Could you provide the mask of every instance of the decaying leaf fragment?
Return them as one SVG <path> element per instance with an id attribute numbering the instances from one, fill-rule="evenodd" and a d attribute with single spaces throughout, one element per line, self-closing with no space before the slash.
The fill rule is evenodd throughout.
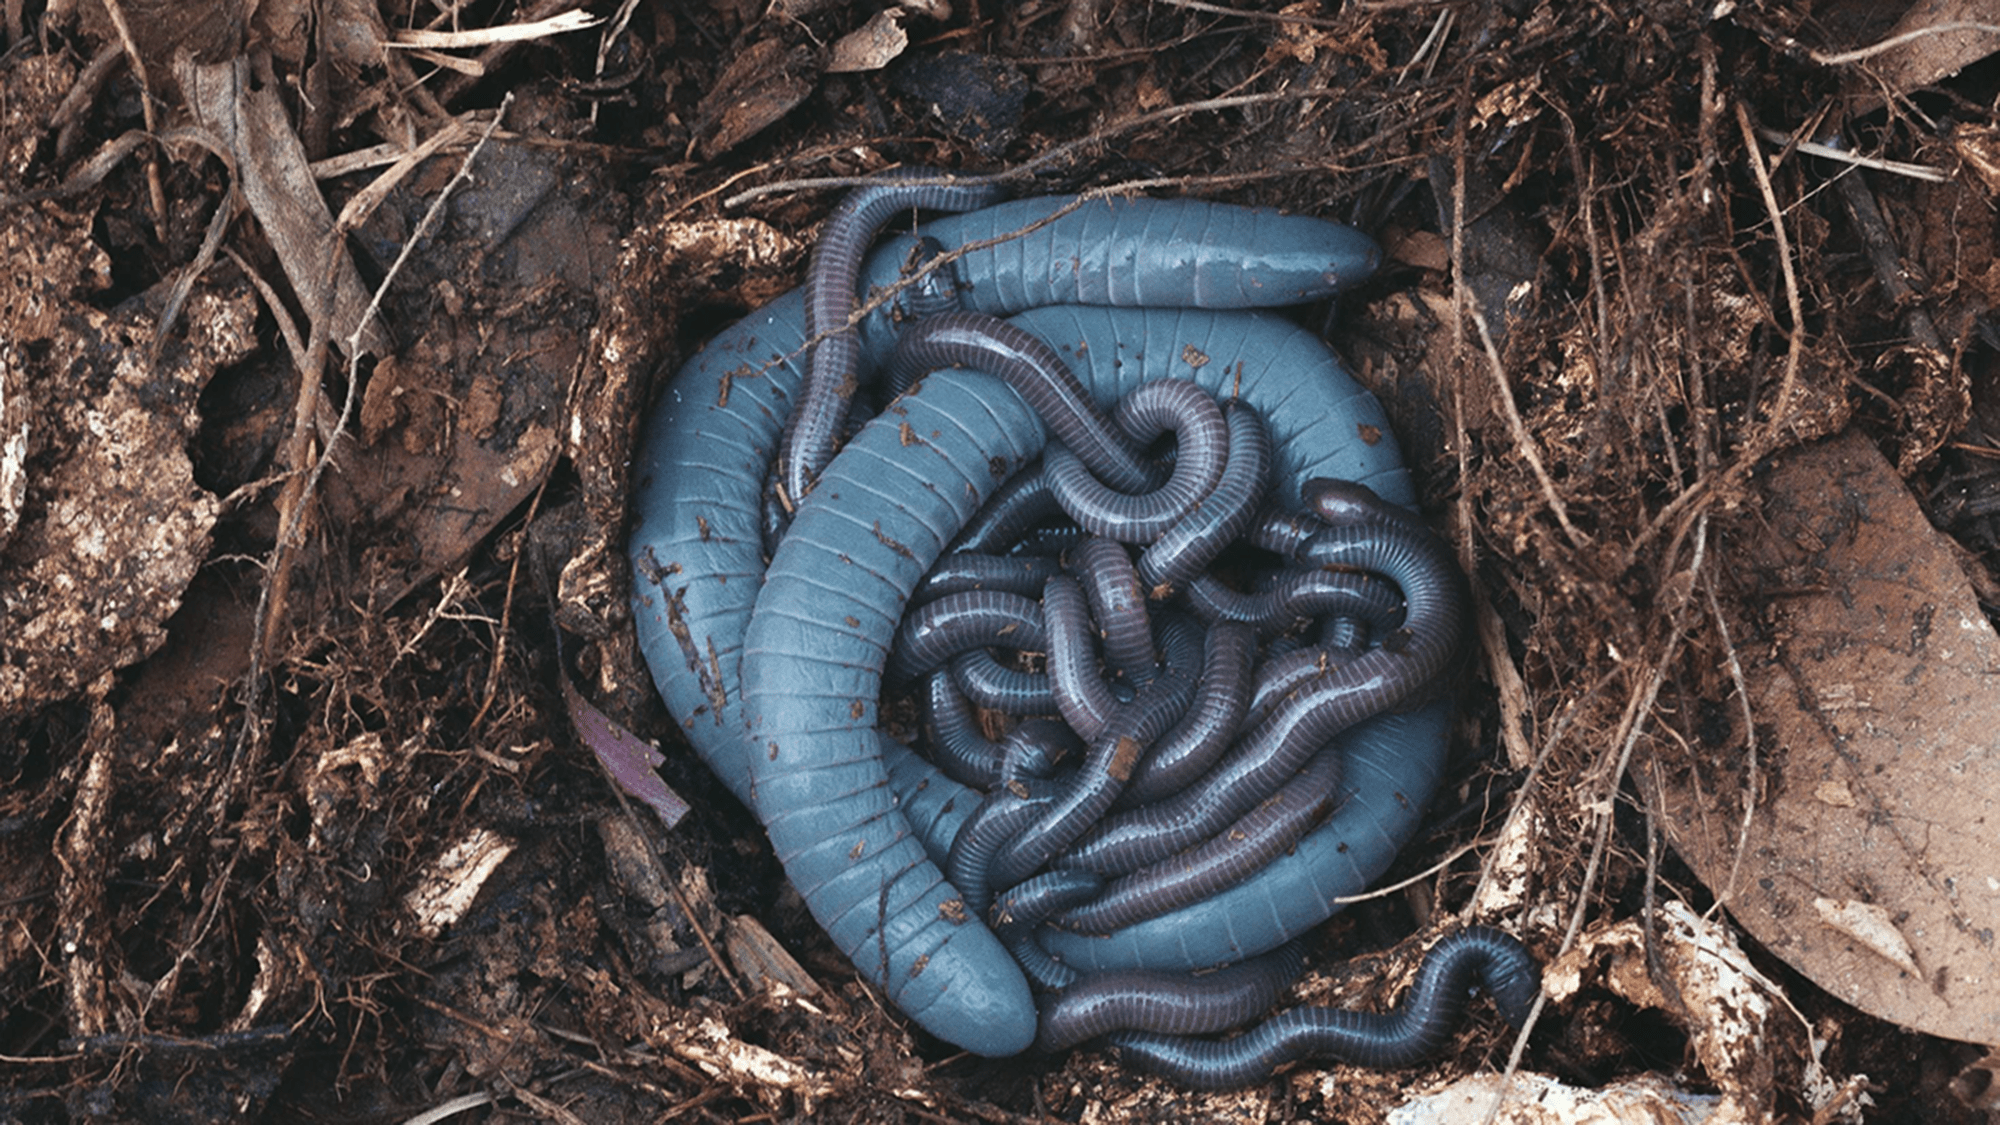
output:
<path id="1" fill-rule="evenodd" d="M 1737 1112 L 1753 1115 L 1769 1107 L 1773 1092 L 1769 1035 L 1774 1004 L 1763 983 L 1725 928 L 1701 919 L 1681 903 L 1671 902 L 1662 908 L 1657 955 L 1677 994 L 1679 1003 L 1655 982 L 1649 970 L 1645 930 L 1637 920 L 1628 920 L 1592 932 L 1545 973 L 1545 990 L 1558 1002 L 1576 993 L 1590 968 L 1601 973 L 1610 989 L 1638 1006 L 1672 1012 L 1680 1010 L 1701 1023 L 1688 1029 L 1694 1053 Z"/>
<path id="2" fill-rule="evenodd" d="M 1878 905 L 1849 900 L 1837 901 L 1818 897 L 1813 904 L 1825 925 L 1854 939 L 1867 949 L 1877 954 L 1904 972 L 1916 974 L 1920 971 L 1914 959 L 1910 945 L 1886 910 Z"/>
<path id="3" fill-rule="evenodd" d="M 0 458 L 18 458 L 34 472 L 0 472 L 0 485 L 21 498 L 0 503 L 14 525 L 0 556 L 0 717 L 83 692 L 107 673 L 142 659 L 165 642 L 165 625 L 204 558 L 221 504 L 196 484 L 186 450 L 198 424 L 197 397 L 219 366 L 241 360 L 255 345 L 256 303 L 246 288 L 231 294 L 198 289 L 187 305 L 182 339 L 166 343 L 156 364 L 150 362 L 157 310 L 143 297 L 107 313 L 86 303 L 76 289 L 109 282 L 109 264 L 91 240 L 90 218 L 47 207 L 17 208 L 0 232 L 0 249 L 10 262 L 43 264 L 16 277 L 15 298 L 0 307 L 0 388 L 6 388 Z"/>

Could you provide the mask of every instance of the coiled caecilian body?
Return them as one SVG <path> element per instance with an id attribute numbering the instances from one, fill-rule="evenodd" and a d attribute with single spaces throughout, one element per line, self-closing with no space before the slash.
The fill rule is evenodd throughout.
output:
<path id="1" fill-rule="evenodd" d="M 1391 1011 L 1381 1014 L 1313 1006 L 1290 1009 L 1255 1025 L 1241 1036 L 1221 1040 L 1162 1036 L 1130 1031 L 1115 1031 L 1107 1038 L 1131 1063 L 1197 1089 L 1224 1089 L 1256 1081 L 1284 1063 L 1307 1057 L 1330 1057 L 1377 1068 L 1410 1065 L 1444 1046 L 1467 1008 L 1471 985 L 1478 984 L 1493 1000 L 1505 1019 L 1516 1028 L 1524 1025 L 1540 989 L 1540 968 L 1515 938 L 1489 927 L 1472 926 L 1448 934 L 1428 951 L 1407 994 Z"/>
<path id="2" fill-rule="evenodd" d="M 1012 1055 L 1035 1038 L 1038 1011 L 1021 967 L 941 870 L 983 798 L 882 736 L 876 726 L 883 671 L 914 590 L 988 499 L 1046 451 L 1049 427 L 1018 388 L 983 372 L 939 371 L 863 428 L 814 478 L 766 569 L 762 548 L 761 487 L 800 388 L 807 331 L 803 297 L 793 293 L 730 328 L 694 357 L 666 391 L 646 432 L 632 543 L 639 636 L 667 705 L 714 772 L 760 815 L 793 884 L 858 970 L 929 1031 L 980 1054 Z M 1177 379 L 1230 406 L 1198 423 L 1211 435 L 1238 410 L 1254 412 L 1268 435 L 1241 421 L 1219 428 L 1246 435 L 1245 462 L 1268 460 L 1280 497 L 1296 504 L 1300 484 L 1318 477 L 1359 482 L 1394 505 L 1413 499 L 1383 416 L 1316 338 L 1274 315 L 1181 308 L 1196 303 L 1287 303 L 1321 294 L 1373 267 L 1373 245 L 1334 225 L 1183 201 L 1092 204 L 1063 214 L 1064 201 L 1030 200 L 934 221 L 922 236 L 950 248 L 1043 224 L 1027 235 L 968 252 L 951 266 L 962 306 L 1046 342 L 1103 418 L 1145 383 Z M 1114 969 L 1199 970 L 1256 956 L 1311 928 L 1381 873 L 1413 830 L 1441 770 L 1448 709 L 1437 701 L 1410 711 L 1345 719 L 1327 732 L 1342 761 L 1337 791 L 1313 805 L 1334 810 L 1280 856 L 1230 888 L 1096 937 L 1043 926 L 1027 939 L 1064 975 Z M 1003 821 L 986 853 L 965 861 L 1005 887 L 1042 865 L 1119 798 L 1131 758 L 1118 739 L 1090 748 Z M 1200 703 L 1212 646 L 1182 638 L 1154 665 L 1143 631 L 1123 638 L 1116 664 L 1132 698 L 1096 699 L 1097 719 L 1159 734 Z M 1212 549 L 1206 538 L 1252 523 L 1221 459 L 1207 453 L 1191 507 L 1203 534 L 1174 552 Z M 889 311 L 862 317 L 852 337 L 860 367 L 879 368 L 897 342 Z M 894 283 L 917 236 L 903 235 L 868 256 L 858 273 L 862 292 Z M 1101 879 L 1072 875 L 1055 910 L 1080 908 Z M 1174 718 L 1155 717 L 1150 699 L 1171 697 Z M 1157 304 L 1155 308 L 1093 308 L 1074 302 Z M 1116 575 L 1090 595 L 1117 600 Z M 1144 424 L 1186 412 L 1170 402 Z M 1145 517 L 1114 502 L 1110 518 Z M 1201 568 L 1174 563 L 1175 582 Z"/>

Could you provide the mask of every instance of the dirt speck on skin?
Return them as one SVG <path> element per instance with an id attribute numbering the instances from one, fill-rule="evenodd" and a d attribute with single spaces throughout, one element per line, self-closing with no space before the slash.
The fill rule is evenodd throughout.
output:
<path id="1" fill-rule="evenodd" d="M 1304 1061 L 1244 1091 L 1197 1096 L 1128 1069 L 1110 1049 L 982 1061 L 926 1037 L 859 982 L 789 889 L 757 823 L 688 753 L 636 652 L 623 547 L 640 420 L 674 368 L 717 330 L 796 285 L 837 191 L 808 182 L 912 164 L 1019 173 L 1030 191 L 1160 192 L 1275 207 L 1356 223 L 1390 248 L 1382 273 L 1338 303 L 1283 314 L 1331 338 L 1382 401 L 1420 482 L 1427 516 L 1457 547 L 1477 595 L 1460 728 L 1445 788 L 1385 890 L 1320 928 L 1294 1001 L 1384 1011 L 1408 985 L 1421 945 L 1465 909 L 1488 909 L 1548 958 L 1574 933 L 1645 937 L 1678 910 L 1706 911 L 1736 878 L 1772 909 L 1726 925 L 1778 1004 L 1769 1060 L 1736 1073 L 1693 1049 L 1716 1031 L 1635 953 L 1617 983 L 1586 971 L 1541 1017 L 1521 1064 L 1551 1082 L 1606 1086 L 1671 1072 L 1786 1118 L 1976 1121 L 1952 1082 L 1981 1052 L 1904 1030 L 1821 980 L 1790 938 L 1830 945 L 1814 897 L 1874 917 L 1927 879 L 1941 929 L 1991 941 L 1954 900 L 1984 884 L 1902 863 L 1809 894 L 1783 877 L 1816 859 L 1798 807 L 1869 840 L 1922 840 L 1925 825 L 1782 732 L 1860 724 L 1878 742 L 1933 715 L 1826 659 L 1868 619 L 1891 601 L 1827 589 L 1853 546 L 1827 519 L 1853 490 L 1793 486 L 1774 503 L 1771 468 L 1839 440 L 1873 446 L 1910 541 L 1922 519 L 1954 538 L 1928 561 L 1965 570 L 1964 614 L 2000 605 L 2000 357 L 1991 203 L 2000 168 L 1994 67 L 1922 49 L 1842 59 L 1888 33 L 1900 13 L 1856 3 L 1575 5 L 1067 4 L 899 5 L 907 43 L 883 70 L 832 71 L 830 50 L 881 15 L 861 2 L 657 4 L 563 35 L 484 36 L 494 5 L 421 27 L 402 3 L 180 5 L 123 0 L 145 74 L 136 73 L 104 4 L 27 1 L 0 12 L 0 863 L 0 1120 L 403 1120 L 451 1102 L 487 1119 L 883 1122 L 1381 1121 L 1414 1090 L 1503 1066 L 1515 1038 L 1483 1002 L 1439 1060 L 1397 1072 Z M 662 777 L 693 809 L 673 830 L 628 809 L 572 734 L 563 684 L 663 749 Z M 372 352 L 352 362 L 297 278 L 336 276 L 344 316 L 377 294 Z M 1883 650 L 1942 662 L 1953 619 L 1916 589 Z M 1822 528 L 1780 551 L 1815 561 L 1754 568 L 1737 548 L 1776 525 Z M 1913 999 L 1963 990 L 1915 941 Z M 1783 659 L 1840 682 L 1770 702 Z M 1894 535 L 1870 574 L 1927 587 Z M 1877 163 L 1858 170 L 1791 142 L 1831 136 Z M 298 157 L 249 191 L 244 153 Z M 194 114 L 175 76 L 213 77 Z M 271 232 L 296 203 L 310 237 Z"/>

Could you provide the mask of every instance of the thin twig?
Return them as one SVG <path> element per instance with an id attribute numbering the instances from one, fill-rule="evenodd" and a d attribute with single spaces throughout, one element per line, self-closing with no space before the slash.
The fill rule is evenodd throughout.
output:
<path id="1" fill-rule="evenodd" d="M 1961 31 L 1974 31 L 1989 35 L 2000 35 L 2000 25 L 1977 21 L 1949 21 L 1906 31 L 1867 47 L 1836 53 L 1823 53 L 1811 48 L 1804 48 L 1807 56 L 1820 65 L 1831 66 L 1842 66 L 1874 57 L 1924 37 Z"/>
<path id="2" fill-rule="evenodd" d="M 612 48 L 618 39 L 623 36 L 638 5 L 638 0 L 622 0 L 617 10 L 601 34 L 594 62 L 593 78 L 602 82 Z M 590 123 L 595 130 L 602 102 L 598 98 L 591 98 L 589 107 Z"/>
<path id="3" fill-rule="evenodd" d="M 1332 904 L 1344 906 L 1387 897 L 1426 880 L 1448 868 L 1463 856 L 1491 846 L 1501 838 L 1498 834 L 1475 839 L 1460 845 L 1430 866 L 1396 883 L 1373 888 L 1368 891 L 1352 895 L 1328 897 L 1325 901 Z"/>
<path id="4" fill-rule="evenodd" d="M 1196 12 L 1253 20 L 1331 29 L 1350 27 L 1350 21 L 1301 15 L 1288 12 L 1271 12 L 1237 9 L 1196 0 L 1154 0 L 1161 5 Z"/>
<path id="5" fill-rule="evenodd" d="M 346 431 L 358 394 L 361 344 L 380 309 L 381 301 L 416 247 L 426 239 L 442 213 L 444 204 L 469 175 L 469 170 L 511 105 L 511 94 L 505 98 L 480 137 L 460 163 L 457 173 L 441 190 L 376 289 L 349 336 L 347 385 L 341 412 L 309 468 L 289 481 L 280 498 L 280 525 L 261 586 L 243 692 L 244 715 L 228 768 L 216 793 L 213 813 L 218 817 L 248 758 L 248 746 L 260 723 L 262 694 L 259 689 L 268 647 L 276 633 L 274 617 L 288 601 L 290 568 L 305 537 L 311 500 Z M 319 403 L 320 371 L 324 370 L 331 331 L 327 308 L 309 310 L 311 328 L 288 458 L 294 471 L 305 458 Z M 327 240 L 323 285 L 318 290 L 330 303 L 338 264 L 344 259 L 344 236 L 369 213 L 352 202 L 344 208 Z"/>
<path id="6" fill-rule="evenodd" d="M 1770 181 L 1767 168 L 1757 144 L 1756 132 L 1744 103 L 1738 99 L 1733 105 L 1745 148 L 1745 155 L 1771 222 L 1786 295 L 1790 322 L 1785 366 L 1769 426 L 1760 439 L 1750 443 L 1760 457 L 1777 446 L 1796 388 L 1805 332 L 1801 295 L 1793 262 L 1790 240 L 1783 219 L 1783 214 Z"/>
<path id="7" fill-rule="evenodd" d="M 296 369 L 303 370 L 305 358 L 305 341 L 299 336 L 296 322 L 273 286 L 233 249 L 225 248 L 223 252 L 242 272 L 263 301 L 267 312 L 271 313 Z M 227 497 L 224 504 L 232 504 L 232 499 Z"/>
<path id="8" fill-rule="evenodd" d="M 103 8 L 111 21 L 140 88 L 142 116 L 148 133 L 157 133 L 159 128 L 155 98 L 151 88 L 149 75 L 119 0 L 102 0 Z M 149 157 L 146 168 L 149 197 L 157 237 L 163 244 L 170 241 L 167 223 L 167 207 L 157 157 Z"/>
<path id="9" fill-rule="evenodd" d="M 1440 11 L 1426 37 L 1419 45 L 1408 62 L 1398 71 L 1396 80 L 1399 85 L 1407 79 L 1411 71 L 1422 65 L 1425 70 L 1425 77 L 1429 78 L 1437 60 L 1442 57 L 1443 43 L 1455 21 L 1455 11 L 1447 6 Z"/>
<path id="10" fill-rule="evenodd" d="M 194 286 L 213 263 L 221 248 L 222 240 L 242 201 L 233 177 L 228 183 L 205 232 L 204 239 L 193 260 L 180 270 L 162 305 L 148 349 L 147 366 L 149 372 L 156 367 L 167 338 L 171 333 Z"/>
<path id="11" fill-rule="evenodd" d="M 973 176 L 942 176 L 935 180 L 907 180 L 898 182 L 910 186 L 926 184 L 978 186 L 1023 181 L 1040 170 L 1063 161 L 1076 152 L 1102 144 L 1122 134 L 1150 125 L 1176 120 L 1192 114 L 1259 105 L 1267 105 L 1337 96 L 1337 92 L 1324 86 L 1213 98 L 1173 106 L 1127 118 L 1088 136 L 1052 148 L 1032 160 L 1000 172 Z M 876 182 L 871 177 L 819 177 L 772 183 L 751 188 L 723 200 L 723 207 L 735 208 L 773 194 L 863 186 Z M 1440 111 L 1437 107 L 1397 122 L 1404 129 Z"/>
<path id="12" fill-rule="evenodd" d="M 489 710 L 497 698 L 511 635 L 511 616 L 518 588 L 521 560 L 527 552 L 516 547 L 510 564 L 501 613 L 494 635 L 494 647 L 480 705 L 466 725 L 466 730 L 476 737 Z M 544 473 L 536 489 L 518 532 L 523 546 L 537 517 L 551 478 L 550 474 Z"/>
<path id="13" fill-rule="evenodd" d="M 1724 649 L 1726 663 L 1742 713 L 1746 742 L 1742 820 L 1728 878 L 1703 917 L 1709 917 L 1732 901 L 1740 875 L 1757 806 L 1756 797 L 1758 778 L 1759 749 L 1755 721 L 1745 674 L 1714 588 L 1713 574 L 1704 574 L 1702 578 L 1703 592 Z"/>
<path id="14" fill-rule="evenodd" d="M 1496 395 L 1503 415 L 1507 421 L 1517 448 L 1541 487 L 1545 500 L 1573 546 L 1580 548 L 1590 545 L 1590 537 L 1574 526 L 1518 410 L 1500 357 L 1483 314 L 1475 305 L 1468 309 L 1487 359 L 1487 366 L 1496 388 Z"/>
<path id="15" fill-rule="evenodd" d="M 393 48 L 423 48 L 447 50 L 489 46 L 504 43 L 520 43 L 586 29 L 599 25 L 603 20 L 581 9 L 574 9 L 545 19 L 466 30 L 440 31 L 410 28 L 393 31 L 383 46 Z"/>
<path id="16" fill-rule="evenodd" d="M 1616 763 L 1607 771 L 1602 792 L 1588 807 L 1599 824 L 1585 876 L 1559 951 L 1566 952 L 1575 944 L 1601 867 L 1615 810 L 1615 804 L 1633 754 L 1678 648 L 1685 634 L 1685 611 L 1693 590 L 1692 583 L 1672 608 L 1670 633 L 1643 686 L 1634 695 L 1621 722 Z M 1708 523 L 1705 512 L 1698 522 L 1689 573 L 1699 575 L 1705 562 Z"/>
<path id="17" fill-rule="evenodd" d="M 1595 697 L 1609 681 L 1611 674 L 1607 674 L 1583 692 L 1566 703 L 1562 713 L 1545 739 L 1517 790 L 1517 797 L 1500 832 L 1502 839 L 1510 834 L 1517 819 L 1528 814 L 1532 806 L 1532 797 L 1545 767 L 1563 740 L 1574 720 L 1581 715 L 1583 706 Z M 1468 901 L 1468 907 L 1479 903 L 1492 881 L 1495 853 L 1489 853 L 1482 866 L 1479 878 Z"/>
<path id="18" fill-rule="evenodd" d="M 1951 178 L 1949 173 L 1926 165 L 1895 161 L 1862 155 L 1821 143 L 1798 139 L 1783 132 L 1765 127 L 1759 127 L 1756 134 L 1767 142 L 1779 145 L 1807 155 L 1930 182 L 1948 182 Z"/>

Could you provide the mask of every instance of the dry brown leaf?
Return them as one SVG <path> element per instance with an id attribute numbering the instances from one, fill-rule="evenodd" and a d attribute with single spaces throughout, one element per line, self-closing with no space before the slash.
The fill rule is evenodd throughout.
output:
<path id="1" fill-rule="evenodd" d="M 410 341 L 367 389 L 359 419 L 367 441 L 327 490 L 334 518 L 393 521 L 412 552 L 394 560 L 396 574 L 382 581 L 392 599 L 432 574 L 455 565 L 536 491 L 562 450 L 565 429 L 546 404 L 563 402 L 576 374 L 603 280 L 615 266 L 617 233 L 612 210 L 589 206 L 583 173 L 565 173 L 557 156 L 533 146 L 498 141 L 481 151 L 474 184 L 452 201 L 459 221 L 478 236 L 434 241 L 411 259 L 398 287 L 443 298 L 401 309 Z M 430 206 L 459 157 L 437 158 L 392 191 L 359 233 L 364 244 L 399 246 Z"/>
<path id="2" fill-rule="evenodd" d="M 1739 858 L 1741 770 L 1732 750 L 1723 768 L 1700 774 L 1666 768 L 1659 797 L 1676 845 L 1753 936 L 1832 994 L 1865 1011 L 1925 1033 L 1974 1042 L 2000 1042 L 1995 934 L 2000 931 L 2000 877 L 1992 842 L 2000 814 L 1999 697 L 1992 687 L 2000 662 L 2000 642 L 1942 536 L 1927 523 L 1905 486 L 1866 438 L 1849 434 L 1781 456 L 1766 480 L 1761 518 L 1743 520 L 1731 545 L 1741 580 L 1758 589 L 1748 600 L 1766 606 L 1768 640 L 1739 642 L 1760 738 L 1757 809 Z M 1876 933 L 1907 939 L 1909 953 L 1897 956 L 1887 936 L 1862 940 L 1852 924 L 1829 924 L 1817 901 L 1828 900 L 1840 920 L 1873 919 Z"/>
<path id="3" fill-rule="evenodd" d="M 246 59 L 203 66 L 184 60 L 177 73 L 197 122 L 232 152 L 240 189 L 310 317 L 331 309 L 330 340 L 344 350 L 367 306 L 370 297 L 351 258 L 342 250 L 330 295 L 327 291 L 328 246 L 336 237 L 333 217 L 312 175 L 306 154 L 274 86 L 253 84 Z M 363 339 L 363 350 L 379 354 L 386 350 L 382 336 L 372 329 Z"/>

